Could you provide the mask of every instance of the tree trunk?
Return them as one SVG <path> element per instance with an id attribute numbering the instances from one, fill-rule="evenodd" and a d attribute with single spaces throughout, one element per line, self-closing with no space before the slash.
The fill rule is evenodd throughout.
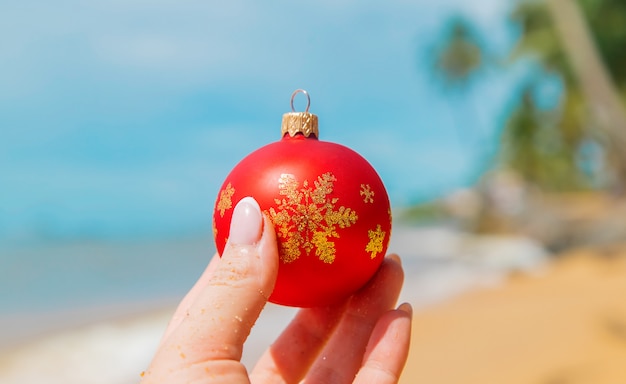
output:
<path id="1" fill-rule="evenodd" d="M 614 163 L 617 179 L 617 187 L 621 189 L 626 181 L 626 109 L 623 105 L 615 86 L 608 72 L 601 59 L 590 32 L 588 25 L 576 0 L 546 0 L 547 7 L 554 22 L 556 30 L 565 52 L 569 59 L 574 75 L 577 79 L 586 98 L 598 127 L 602 129 L 610 142 L 612 154 L 618 160 Z"/>

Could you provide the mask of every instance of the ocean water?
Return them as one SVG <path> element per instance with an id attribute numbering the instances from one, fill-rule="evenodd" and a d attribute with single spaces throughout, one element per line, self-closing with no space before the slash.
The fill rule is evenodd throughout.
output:
<path id="1" fill-rule="evenodd" d="M 214 252 L 213 239 L 205 236 L 163 240 L 85 241 L 15 246 L 2 250 L 0 274 L 0 349 L 41 335 L 91 323 L 131 316 L 175 305 L 191 287 L 207 265 Z"/>
<path id="2" fill-rule="evenodd" d="M 180 239 L 103 242 L 80 242 L 18 247 L 4 250 L 3 259 L 4 266 L 0 271 L 0 346 L 36 336 L 43 333 L 104 319 L 110 319 L 175 305 L 199 277 L 214 253 L 213 240 L 209 237 L 189 237 Z M 540 245 L 529 239 L 516 237 L 490 237 L 469 235 L 448 227 L 410 227 L 395 225 L 388 251 L 401 255 L 406 275 L 401 301 L 408 301 L 418 307 L 432 304 L 476 286 L 497 284 L 512 271 L 536 271 L 544 264 L 547 254 Z"/>
<path id="3" fill-rule="evenodd" d="M 17 312 L 50 311 L 117 303 L 149 301 L 157 298 L 176 299 L 186 292 L 200 275 L 215 252 L 212 239 L 208 237 L 193 237 L 180 239 L 166 240 L 93 242 L 75 242 L 44 245 L 15 247 L 3 250 L 3 267 L 0 271 L 0 315 Z"/>

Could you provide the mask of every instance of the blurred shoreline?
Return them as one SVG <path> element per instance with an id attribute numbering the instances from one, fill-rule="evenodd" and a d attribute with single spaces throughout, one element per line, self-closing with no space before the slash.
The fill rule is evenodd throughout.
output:
<path id="1" fill-rule="evenodd" d="M 88 307 L 66 308 L 54 311 L 50 310 L 1 314 L 0 319 L 0 328 L 2 332 L 0 336 L 0 354 L 10 351 L 23 345 L 29 344 L 56 334 L 68 332 L 100 323 L 122 323 L 128 320 L 151 316 L 152 313 L 172 312 L 180 298 L 164 298 L 158 300 L 131 302 L 123 302 L 95 305 Z"/>
<path id="2" fill-rule="evenodd" d="M 116 257 L 143 274 L 133 278 L 131 271 L 124 272 L 114 290 L 115 279 L 103 280 L 95 285 L 88 275 L 77 281 L 92 281 L 87 289 L 102 297 L 100 290 L 109 290 L 110 295 L 98 306 L 97 299 L 85 306 L 84 293 L 78 294 L 80 304 L 74 307 L 66 305 L 57 311 L 46 309 L 0 313 L 0 381 L 7 383 L 36 382 L 45 376 L 46 383 L 135 383 L 139 373 L 148 363 L 177 303 L 204 268 L 212 253 L 207 246 L 207 239 L 195 239 L 128 244 L 77 246 L 58 246 L 45 258 L 65 257 L 78 264 L 87 263 L 95 255 L 104 260 Z M 409 301 L 420 311 L 477 287 L 492 287 L 501 285 L 511 273 L 536 273 L 544 268 L 548 255 L 540 245 L 529 239 L 515 236 L 478 236 L 460 232 L 450 227 L 411 227 L 395 224 L 388 252 L 401 254 L 405 271 L 405 284 L 399 301 Z M 269 304 L 252 331 L 244 353 L 243 362 L 250 368 L 263 351 L 289 322 L 296 310 Z M 147 266 L 142 265 L 153 261 L 165 268 L 181 262 L 186 267 L 162 277 L 155 273 L 146 275 Z M 42 366 L 39 376 L 25 368 L 32 362 Z M 102 373 L 98 379 L 91 376 L 94 370 Z M 88 274 L 88 269 L 68 272 Z M 143 291 L 143 295 L 132 294 L 134 289 Z M 165 277 L 171 280 L 168 285 L 161 281 Z M 94 267 L 91 272 L 103 273 Z M 109 368 L 103 369 L 103 360 Z M 72 288 L 80 291 L 81 285 Z"/>
<path id="3" fill-rule="evenodd" d="M 608 249 L 589 248 L 573 250 L 527 270 L 508 273 L 500 279 L 478 283 L 429 303 L 414 300 L 420 296 L 410 290 L 415 286 L 408 273 L 402 299 L 416 304 L 411 352 L 400 383 L 430 382 L 440 384 L 505 382 L 512 384 L 544 383 L 599 384 L 622 383 L 626 377 L 623 364 L 626 359 L 626 302 L 622 299 L 626 288 L 626 244 Z M 68 325 L 64 330 L 44 334 L 0 352 L 0 380 L 4 383 L 137 383 L 140 373 L 148 363 L 175 306 L 172 302 L 162 307 L 124 308 L 125 313 L 108 312 L 103 317 L 95 311 L 78 327 Z M 249 368 L 293 316 L 295 309 L 269 304 L 252 331 L 244 352 L 243 363 Z"/>

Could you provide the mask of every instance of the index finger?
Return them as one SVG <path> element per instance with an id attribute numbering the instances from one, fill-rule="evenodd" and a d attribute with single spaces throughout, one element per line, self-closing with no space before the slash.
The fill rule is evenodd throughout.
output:
<path id="1" fill-rule="evenodd" d="M 173 315 L 163 335 L 159 346 L 163 345 L 166 340 L 168 339 L 171 334 L 182 322 L 189 315 L 189 310 L 198 297 L 208 284 L 220 260 L 220 256 L 216 253 L 212 258 L 207 267 L 194 285 L 181 301 Z"/>
<path id="2" fill-rule="evenodd" d="M 269 219 L 262 215 L 257 203 L 252 199 L 243 199 L 235 208 L 231 224 L 230 238 L 222 257 L 212 262 L 216 264 L 212 273 L 207 274 L 206 282 L 198 284 L 190 294 L 188 302 L 181 306 L 180 312 L 153 361 L 145 375 L 158 380 L 171 377 L 171 372 L 178 372 L 186 378 L 195 377 L 211 367 L 218 371 L 228 368 L 236 368 L 241 373 L 240 360 L 244 342 L 273 289 L 278 269 L 278 254 L 274 229 Z M 213 366 L 205 363 L 216 362 Z"/>
<path id="3" fill-rule="evenodd" d="M 193 360 L 202 361 L 214 359 L 227 359 L 240 360 L 243 344 L 273 289 L 278 267 L 278 260 L 275 235 L 271 222 L 258 211 L 258 220 L 263 223 L 263 234 L 257 244 L 241 244 L 232 234 L 220 260 L 207 285 L 201 291 L 178 328 L 171 335 L 171 343 L 188 346 L 187 357 Z M 234 211 L 231 228 L 241 224 L 237 219 L 239 204 Z M 202 340 L 202 344 L 195 341 Z"/>

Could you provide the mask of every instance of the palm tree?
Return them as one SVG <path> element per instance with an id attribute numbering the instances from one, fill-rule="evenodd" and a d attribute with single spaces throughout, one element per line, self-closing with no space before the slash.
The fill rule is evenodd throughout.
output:
<path id="1" fill-rule="evenodd" d="M 512 21 L 520 26 L 522 34 L 520 39 L 511 54 L 510 60 L 514 62 L 530 56 L 540 65 L 542 70 L 535 73 L 524 87 L 524 96 L 505 126 L 503 132 L 500 158 L 503 166 L 511 168 L 519 173 L 527 182 L 548 190 L 563 190 L 584 188 L 589 183 L 578 167 L 578 150 L 588 138 L 584 123 L 587 117 L 580 111 L 579 92 L 568 59 L 563 50 L 549 14 L 543 2 L 533 1 L 525 1 L 520 3 L 511 16 Z M 557 75 L 564 85 L 564 91 L 559 104 L 554 109 L 538 108 L 532 95 L 545 79 Z M 520 158 L 533 158 L 533 167 L 524 166 Z"/>
<path id="2" fill-rule="evenodd" d="M 601 57 L 581 7 L 574 0 L 546 0 L 546 6 L 554 23 L 557 34 L 570 63 L 575 80 L 579 85 L 588 106 L 592 114 L 594 124 L 602 133 L 605 137 L 604 143 L 613 160 L 612 166 L 622 185 L 626 179 L 626 123 L 626 111 L 617 88 Z M 612 1 L 603 2 L 595 0 L 596 5 L 603 3 L 605 11 Z M 612 65 L 617 70 L 625 71 L 622 67 Z M 588 7 L 593 10 L 593 3 L 588 1 Z M 623 25 L 618 29 L 623 30 Z M 626 10 L 622 5 L 622 10 Z"/>
<path id="3" fill-rule="evenodd" d="M 503 131 L 500 158 L 503 166 L 512 168 L 521 174 L 527 181 L 549 190 L 577 189 L 595 186 L 593 180 L 599 179 L 597 175 L 585 173 L 588 168 L 581 161 L 581 149 L 595 142 L 604 155 L 604 168 L 595 168 L 597 173 L 608 173 L 614 176 L 607 185 L 614 190 L 623 189 L 626 183 L 626 111 L 622 100 L 626 95 L 626 0 L 521 0 L 511 14 L 511 20 L 521 28 L 521 36 L 510 57 L 511 63 L 531 57 L 542 69 L 524 87 L 523 95 Z M 431 69 L 446 91 L 465 91 L 486 63 L 486 53 L 471 25 L 466 19 L 456 17 L 451 22 L 445 38 L 438 43 L 434 51 Z M 539 108 L 532 96 L 547 76 L 558 76 L 564 86 L 559 104 L 551 108 Z"/>
<path id="4" fill-rule="evenodd" d="M 447 32 L 442 40 L 435 46 L 431 68 L 434 73 L 447 90 L 462 90 L 466 89 L 471 81 L 483 65 L 484 57 L 484 53 L 478 38 L 469 21 L 457 15 L 450 23 Z"/>
<path id="5" fill-rule="evenodd" d="M 554 112 L 558 115 L 554 127 L 560 131 L 563 145 L 571 154 L 569 164 L 576 164 L 580 148 L 589 141 L 598 142 L 604 149 L 608 170 L 615 175 L 612 187 L 621 187 L 626 180 L 626 151 L 621 149 L 626 147 L 626 113 L 616 85 L 626 85 L 626 55 L 622 47 L 626 42 L 626 34 L 621 23 L 626 22 L 626 6 L 623 1 L 607 0 L 589 0 L 577 2 L 573 0 L 548 0 L 544 2 L 529 0 L 520 2 L 511 17 L 522 28 L 522 35 L 513 55 L 514 60 L 524 56 L 535 57 L 545 71 L 558 74 L 565 86 L 561 104 Z M 567 167 L 582 175 L 580 169 Z M 572 182 L 578 178 L 569 178 Z M 611 74 L 616 80 L 612 81 Z"/>
<path id="6" fill-rule="evenodd" d="M 445 93 L 450 104 L 451 118 L 456 120 L 455 128 L 458 140 L 464 145 L 478 145 L 482 135 L 477 129 L 480 122 L 476 114 L 477 108 L 470 100 L 465 100 L 461 103 L 455 102 L 453 98 L 465 96 L 485 65 L 485 51 L 482 45 L 481 40 L 469 21 L 461 16 L 456 16 L 448 22 L 442 38 L 436 42 L 431 51 L 429 57 L 428 67 L 434 79 Z M 468 118 L 473 118 L 473 124 L 468 124 Z M 486 147 L 481 145 L 482 150 Z"/>

